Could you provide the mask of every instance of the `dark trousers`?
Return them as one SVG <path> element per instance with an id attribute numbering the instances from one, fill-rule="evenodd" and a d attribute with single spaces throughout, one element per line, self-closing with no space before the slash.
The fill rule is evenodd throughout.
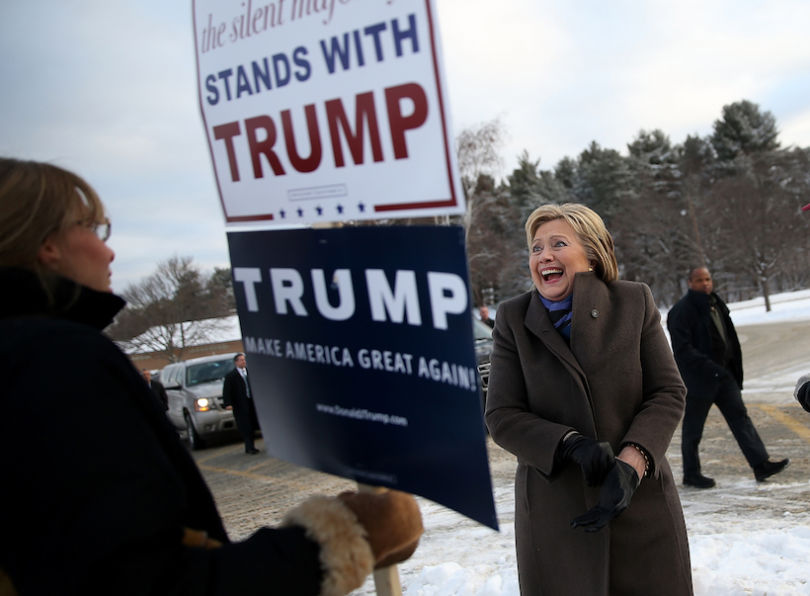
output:
<path id="1" fill-rule="evenodd" d="M 234 412 L 238 430 L 243 439 L 246 452 L 255 449 L 254 439 L 256 430 L 260 428 L 258 422 L 254 403 L 252 398 L 246 398 L 247 407 L 247 412 Z"/>
<path id="2" fill-rule="evenodd" d="M 714 392 L 703 394 L 688 392 L 682 428 L 682 452 L 684 477 L 700 473 L 701 469 L 698 450 L 706 418 L 712 404 L 716 404 L 725 419 L 749 465 L 753 468 L 768 460 L 768 453 L 748 414 L 739 389 L 733 379 L 729 376 L 719 380 Z"/>

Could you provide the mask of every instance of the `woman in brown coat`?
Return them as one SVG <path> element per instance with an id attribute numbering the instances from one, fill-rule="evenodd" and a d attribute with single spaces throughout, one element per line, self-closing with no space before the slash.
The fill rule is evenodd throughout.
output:
<path id="1" fill-rule="evenodd" d="M 685 392 L 648 286 L 619 280 L 612 239 L 599 215 L 579 204 L 540 206 L 525 222 L 534 290 L 501 304 L 496 320 L 485 422 L 495 442 L 517 456 L 515 526 L 519 580 L 522 595 L 689 595 L 692 589 L 688 543 L 681 505 L 665 452 L 684 409 Z"/>

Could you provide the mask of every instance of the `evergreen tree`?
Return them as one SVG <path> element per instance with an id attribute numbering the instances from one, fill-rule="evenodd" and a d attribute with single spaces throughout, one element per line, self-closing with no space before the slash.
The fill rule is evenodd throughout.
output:
<path id="1" fill-rule="evenodd" d="M 540 160 L 532 161 L 527 150 L 523 150 L 518 158 L 518 165 L 507 178 L 511 195 L 511 199 L 522 215 L 526 215 L 543 202 L 540 192 Z"/>
<path id="2" fill-rule="evenodd" d="M 563 184 L 552 171 L 540 169 L 540 160 L 532 161 L 529 156 L 528 152 L 524 150 L 520 155 L 518 166 L 508 177 L 508 182 L 511 194 L 511 199 L 517 208 L 521 218 L 525 220 L 533 210 L 544 204 L 560 204 L 572 200 L 570 193 Z"/>
<path id="3" fill-rule="evenodd" d="M 684 292 L 687 268 L 704 264 L 712 270 L 730 299 L 749 299 L 759 291 L 767 301 L 772 290 L 786 291 L 810 285 L 808 215 L 800 212 L 801 205 L 810 202 L 810 148 L 780 150 L 776 122 L 772 114 L 745 100 L 723 106 L 722 117 L 714 122 L 714 133 L 705 137 L 690 134 L 682 144 L 673 144 L 661 129 L 641 130 L 627 145 L 628 157 L 592 141 L 576 158 L 563 157 L 552 170 L 542 170 L 539 159 L 531 159 L 527 150 L 521 153 L 518 164 L 500 187 L 492 180 L 477 179 L 475 193 L 484 197 L 479 226 L 489 226 L 476 242 L 488 251 L 486 260 L 480 256 L 471 261 L 471 277 L 477 276 L 477 267 L 487 268 L 480 284 L 496 279 L 502 298 L 525 289 L 530 285 L 526 271 L 527 255 L 522 230 L 526 217 L 537 206 L 548 203 L 581 202 L 601 215 L 614 238 L 622 278 L 647 282 L 661 305 L 673 304 Z M 474 255 L 483 255 L 484 249 L 476 249 Z"/>
<path id="4" fill-rule="evenodd" d="M 704 212 L 714 220 L 718 238 L 718 255 L 716 259 L 724 270 L 750 281 L 751 285 L 757 288 L 765 300 L 766 310 L 770 311 L 770 296 L 775 279 L 787 272 L 787 266 L 796 262 L 796 246 L 801 247 L 801 266 L 806 269 L 808 263 L 806 254 L 806 223 L 800 216 L 800 208 L 810 188 L 807 184 L 807 151 L 768 151 L 749 156 L 747 170 L 736 175 L 720 179 L 711 187 L 712 207 Z"/>
<path id="5" fill-rule="evenodd" d="M 627 160 L 620 155 L 618 151 L 611 149 L 603 149 L 593 140 L 591 145 L 581 153 L 578 159 L 575 179 L 571 191 L 575 200 L 595 210 L 605 221 L 610 226 L 616 216 L 620 215 L 635 194 L 631 171 Z"/>
<path id="6" fill-rule="evenodd" d="M 710 240 L 711 226 L 707 228 L 705 221 L 697 216 L 705 210 L 705 198 L 711 185 L 715 160 L 715 154 L 709 139 L 688 135 L 683 144 L 682 149 L 679 153 L 679 167 L 682 174 L 681 196 L 682 200 L 682 215 L 687 218 L 689 230 L 688 236 L 690 249 L 686 253 L 686 269 L 697 266 L 708 265 L 707 258 L 707 239 Z M 682 267 L 682 278 L 688 272 Z M 681 287 L 685 290 L 685 282 L 681 281 Z"/>
<path id="7" fill-rule="evenodd" d="M 666 303 L 680 296 L 678 276 L 688 245 L 688 223 L 682 214 L 682 178 L 679 165 L 680 147 L 672 145 L 667 135 L 658 129 L 649 132 L 642 130 L 628 146 L 628 163 L 633 174 L 634 200 L 626 202 L 622 218 L 614 224 L 617 250 L 623 277 L 632 280 L 643 281 L 658 291 L 657 297 Z"/>
<path id="8" fill-rule="evenodd" d="M 714 131 L 711 140 L 719 159 L 727 161 L 731 161 L 741 155 L 749 155 L 753 153 L 771 151 L 779 148 L 778 135 L 775 118 L 769 111 L 761 112 L 757 104 L 747 100 L 743 100 L 722 107 L 723 117 L 715 121 L 713 127 Z"/>
<path id="9" fill-rule="evenodd" d="M 523 221 L 519 210 L 510 198 L 509 188 L 505 186 L 496 186 L 493 178 L 482 174 L 473 192 L 476 205 L 467 234 L 467 249 L 470 272 L 470 283 L 474 301 L 481 305 L 487 288 L 494 288 L 496 301 L 516 294 L 514 281 L 521 278 L 519 270 L 526 268 L 522 263 L 526 258 L 525 241 L 522 233 Z"/>

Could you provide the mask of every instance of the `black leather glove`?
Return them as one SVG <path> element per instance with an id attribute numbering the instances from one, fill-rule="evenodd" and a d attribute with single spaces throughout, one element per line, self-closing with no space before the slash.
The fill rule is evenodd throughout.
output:
<path id="1" fill-rule="evenodd" d="M 602 483 L 606 475 L 613 465 L 615 458 L 610 444 L 606 442 L 600 442 L 577 433 L 563 442 L 561 455 L 563 459 L 573 461 L 581 467 L 586 483 L 590 486 L 596 486 Z"/>
<path id="2" fill-rule="evenodd" d="M 797 398 L 800 404 L 806 411 L 810 412 L 810 382 L 805 382 L 799 389 L 797 393 Z"/>
<path id="3" fill-rule="evenodd" d="M 629 505 L 632 497 L 639 483 L 638 474 L 632 466 L 616 458 L 614 467 L 610 470 L 601 489 L 599 500 L 597 505 L 582 515 L 572 520 L 571 524 L 572 528 L 583 527 L 586 532 L 594 532 L 602 529 L 605 525 L 624 511 Z"/>

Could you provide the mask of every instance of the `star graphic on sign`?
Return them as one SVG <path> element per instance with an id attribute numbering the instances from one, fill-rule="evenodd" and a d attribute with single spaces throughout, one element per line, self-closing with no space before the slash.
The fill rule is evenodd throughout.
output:
<path id="1" fill-rule="evenodd" d="M 358 204 L 358 208 L 360 212 L 364 212 L 365 210 L 365 206 L 362 202 Z"/>
<path id="2" fill-rule="evenodd" d="M 316 206 L 316 211 L 319 216 L 323 214 L 323 208 L 320 206 Z"/>
<path id="3" fill-rule="evenodd" d="M 304 213 L 304 212 L 302 208 L 298 208 L 297 211 L 299 217 L 303 217 Z"/>
<path id="4" fill-rule="evenodd" d="M 286 218 L 286 214 L 285 210 L 282 209 L 279 213 L 281 218 L 283 219 Z"/>
<path id="5" fill-rule="evenodd" d="M 338 213 L 341 214 L 342 214 L 344 209 L 342 205 L 338 204 L 336 208 Z"/>

